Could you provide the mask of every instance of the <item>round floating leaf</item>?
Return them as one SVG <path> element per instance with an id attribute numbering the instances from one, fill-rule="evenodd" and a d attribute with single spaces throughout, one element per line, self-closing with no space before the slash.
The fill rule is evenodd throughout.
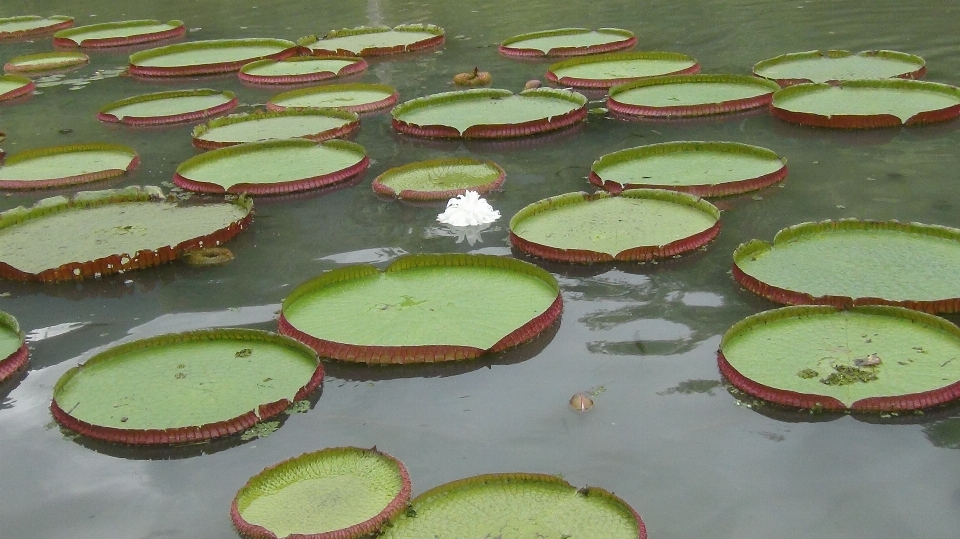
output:
<path id="1" fill-rule="evenodd" d="M 0 40 L 13 39 L 17 39 L 52 32 L 72 26 L 74 21 L 72 17 L 58 15 L 54 15 L 49 17 L 31 16 L 21 16 L 4 18 L 0 18 Z"/>
<path id="2" fill-rule="evenodd" d="M 639 515 L 625 502 L 608 491 L 595 487 L 578 489 L 558 477 L 549 475 L 512 473 L 481 475 L 452 482 L 427 491 L 412 500 L 410 510 L 397 516 L 382 530 L 381 539 L 406 539 L 470 537 L 553 538 L 646 539 L 646 529 Z"/>
<path id="3" fill-rule="evenodd" d="M 960 398 L 960 329 L 939 317 L 899 307 L 872 306 L 841 310 L 826 306 L 814 307 L 805 306 L 783 308 L 754 315 L 734 325 L 723 337 L 718 354 L 719 369 L 736 387 L 763 399 L 790 406 L 836 410 L 892 411 L 925 408 Z"/>
<path id="4" fill-rule="evenodd" d="M 431 24 L 408 24 L 390 28 L 385 26 L 371 27 L 361 27 L 331 31 L 322 39 L 318 39 L 314 36 L 309 36 L 299 40 L 299 43 L 317 55 L 359 56 L 372 56 L 393 54 L 423 50 L 438 46 L 444 42 L 444 29 Z"/>
<path id="5" fill-rule="evenodd" d="M 0 383 L 5 381 L 25 366 L 28 360 L 29 354 L 23 335 L 15 318 L 7 313 L 0 311 Z"/>
<path id="6" fill-rule="evenodd" d="M 926 73 L 925 62 L 921 57 L 896 51 L 880 50 L 864 51 L 856 54 L 842 50 L 812 51 L 786 54 L 762 61 L 754 65 L 753 73 L 757 76 L 773 80 L 782 86 L 811 82 L 823 83 L 857 79 L 873 79 L 896 78 L 914 79 L 922 77 Z"/>
<path id="7" fill-rule="evenodd" d="M 305 88 L 282 93 L 272 98 L 266 105 L 269 110 L 285 110 L 289 108 L 335 108 L 348 111 L 359 112 L 367 112 L 386 108 L 396 103 L 399 97 L 397 91 L 392 87 L 387 85 L 362 83 L 342 84 Z"/>
<path id="8" fill-rule="evenodd" d="M 468 190 L 483 194 L 500 188 L 505 178 L 505 172 L 498 164 L 488 161 L 484 162 L 469 158 L 445 158 L 412 163 L 387 170 L 373 181 L 373 190 L 379 194 L 413 200 L 444 200 L 464 194 Z"/>
<path id="9" fill-rule="evenodd" d="M 581 94 L 564 90 L 539 88 L 524 91 L 514 96 L 509 90 L 493 89 L 478 89 L 441 93 L 418 98 L 405 102 L 392 110 L 394 128 L 399 132 L 418 136 L 442 138 L 503 138 L 529 135 L 558 129 L 572 125 L 583 120 L 587 114 L 586 105 L 587 99 Z"/>
<path id="10" fill-rule="evenodd" d="M 841 307 L 876 304 L 898 305 L 928 312 L 960 312 L 960 283 L 953 277 L 960 264 L 960 230 L 946 227 L 913 223 L 848 220 L 796 224 L 778 232 L 772 245 L 761 240 L 752 240 L 739 246 L 734 254 L 733 275 L 742 286 L 766 298 L 784 304 L 825 304 Z"/>
<path id="11" fill-rule="evenodd" d="M 677 255 L 704 246 L 720 232 L 719 210 L 711 204 L 692 195 L 667 190 L 637 189 L 624 191 L 618 197 L 606 193 L 590 194 L 579 192 L 555 196 L 531 204 L 520 210 L 510 221 L 510 240 L 518 249 L 538 257 L 562 262 L 591 263 L 618 260 L 640 261 Z"/>
<path id="12" fill-rule="evenodd" d="M 64 426 L 87 436 L 113 442 L 133 444 L 168 444 L 201 441 L 238 433 L 281 413 L 295 401 L 303 399 L 323 382 L 323 368 L 313 350 L 291 339 L 263 331 L 230 328 L 206 330 L 164 335 L 123 344 L 97 354 L 85 363 L 66 372 L 55 385 L 51 410 L 55 419 Z"/>
<path id="13" fill-rule="evenodd" d="M 369 160 L 363 147 L 354 143 L 338 140 L 331 140 L 319 143 L 303 139 L 286 139 L 242 144 L 211 151 L 188 159 L 178 166 L 173 181 L 182 188 L 207 193 L 245 193 L 257 195 L 281 194 L 317 188 L 333 184 L 355 176 L 367 168 Z"/>
<path id="14" fill-rule="evenodd" d="M 785 160 L 768 149 L 732 142 L 710 142 L 682 141 L 656 144 L 622 150 L 605 155 L 593 163 L 589 177 L 591 183 L 612 193 L 618 193 L 625 189 L 644 188 L 670 189 L 700 196 L 723 196 L 741 193 L 762 188 L 782 180 L 787 174 Z"/>
<path id="15" fill-rule="evenodd" d="M 356 113 L 332 109 L 311 110 L 307 109 L 292 109 L 294 110 L 259 112 L 230 116 L 214 119 L 193 129 L 193 146 L 203 149 L 214 149 L 249 142 L 254 142 L 272 139 L 303 138 L 318 142 L 333 138 L 345 137 L 360 127 L 359 117 Z"/>
<path id="16" fill-rule="evenodd" d="M 19 75 L 0 75 L 0 101 L 16 98 L 31 93 L 35 88 L 33 81 L 26 77 Z"/>
<path id="17" fill-rule="evenodd" d="M 558 286 L 552 275 L 533 265 L 512 259 L 481 255 L 437 254 L 404 256 L 396 260 L 383 272 L 370 265 L 351 266 L 331 271 L 304 283 L 291 292 L 283 303 L 279 331 L 309 344 L 322 356 L 340 360 L 368 363 L 424 363 L 474 358 L 486 352 L 496 352 L 528 341 L 545 329 L 559 316 L 563 305 Z"/>
<path id="18" fill-rule="evenodd" d="M 110 144 L 82 144 L 44 148 L 20 152 L 8 156 L 0 170 L 0 189 L 32 189 L 63 186 L 90 182 L 118 176 L 137 167 L 139 158 L 135 150 L 126 146 Z"/>
<path id="19" fill-rule="evenodd" d="M 291 84 L 320 81 L 360 73 L 366 70 L 368 66 L 365 60 L 361 58 L 353 58 L 334 56 L 320 56 L 316 57 L 293 57 L 282 60 L 264 59 L 244 65 L 239 72 L 239 77 L 242 81 L 255 84 Z"/>
<path id="20" fill-rule="evenodd" d="M 116 122 L 139 126 L 156 125 L 196 120 L 224 112 L 237 106 L 237 98 L 232 92 L 207 89 L 168 91 L 130 97 L 110 103 L 101 108 L 97 117 L 99 121 Z"/>
<path id="21" fill-rule="evenodd" d="M 350 539 L 368 535 L 379 529 L 385 522 L 405 509 L 410 496 L 411 486 L 407 470 L 399 460 L 373 448 L 337 447 L 304 454 L 267 468 L 249 480 L 238 492 L 231 506 L 231 516 L 235 526 L 241 534 L 248 537 L 269 538 L 297 537 L 304 539 Z"/>
<path id="22" fill-rule="evenodd" d="M 549 56 L 571 56 L 595 54 L 616 51 L 631 48 L 638 42 L 633 33 L 624 29 L 602 28 L 594 31 L 584 28 L 563 28 L 558 29 L 522 34 L 504 40 L 499 47 L 500 54 L 510 57 L 525 58 L 533 58 Z"/>
<path id="23" fill-rule="evenodd" d="M 820 127 L 849 128 L 870 128 L 929 123 L 943 121 L 960 116 L 960 88 L 944 84 L 922 81 L 889 79 L 846 81 L 836 85 L 822 84 L 801 84 L 785 88 L 775 93 L 771 110 L 774 115 L 789 122 Z"/>
<path id="24" fill-rule="evenodd" d="M 761 107 L 770 103 L 773 92 L 780 88 L 775 82 L 751 76 L 714 74 L 710 75 L 686 75 L 655 77 L 615 86 L 610 89 L 607 105 L 611 111 L 627 115 L 651 117 L 674 117 L 697 116 L 725 113 Z"/>
<path id="25" fill-rule="evenodd" d="M 21 280 L 55 281 L 86 278 L 148 267 L 177 259 L 184 250 L 217 245 L 230 239 L 247 226 L 252 216 L 252 202 L 243 198 L 233 203 L 206 204 L 183 207 L 163 201 L 163 193 L 156 187 L 131 187 L 126 189 L 85 192 L 78 193 L 71 199 L 61 196 L 41 200 L 30 208 L 19 207 L 0 213 L 0 277 Z"/>
<path id="26" fill-rule="evenodd" d="M 64 69 L 84 65 L 89 62 L 89 58 L 86 54 L 78 52 L 51 52 L 18 56 L 11 59 L 4 65 L 4 71 L 10 73 L 30 73 Z"/>
<path id="27" fill-rule="evenodd" d="M 130 56 L 129 72 L 134 75 L 143 76 L 183 76 L 237 71 L 244 65 L 253 61 L 263 59 L 281 59 L 296 55 L 298 46 L 294 43 L 286 40 L 263 38 L 251 38 L 247 39 L 228 39 L 199 41 L 165 46 L 135 53 Z"/>
<path id="28" fill-rule="evenodd" d="M 606 88 L 636 80 L 658 76 L 699 73 L 700 67 L 696 60 L 684 54 L 668 52 L 621 52 L 598 55 L 594 55 L 566 60 L 552 64 L 548 69 L 545 77 L 551 82 L 563 85 L 586 88 Z"/>
<path id="29" fill-rule="evenodd" d="M 155 20 L 131 20 L 88 25 L 59 31 L 54 34 L 53 42 L 55 47 L 69 47 L 102 48 L 132 45 L 182 36 L 186 31 L 183 21 L 177 20 L 172 20 L 165 23 Z"/>

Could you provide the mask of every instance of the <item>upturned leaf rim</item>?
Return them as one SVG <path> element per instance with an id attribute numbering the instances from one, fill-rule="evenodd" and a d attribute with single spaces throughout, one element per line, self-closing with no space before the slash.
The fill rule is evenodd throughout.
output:
<path id="1" fill-rule="evenodd" d="M 594 54 L 618 51 L 631 48 L 638 42 L 635 34 L 628 30 L 616 28 L 600 28 L 593 30 L 586 28 L 575 28 L 571 27 L 525 33 L 510 37 L 502 41 L 498 48 L 498 52 L 504 56 L 514 58 L 536 58 L 573 56 Z M 525 41 L 538 38 L 581 34 L 595 32 L 599 33 L 610 34 L 613 39 L 609 42 L 603 44 L 584 46 L 555 47 L 545 53 L 538 49 L 525 48 L 516 45 Z"/>
<path id="2" fill-rule="evenodd" d="M 576 57 L 554 63 L 548 67 L 545 77 L 551 83 L 568 86 L 586 88 L 605 89 L 618 85 L 655 76 L 663 76 L 687 74 L 696 74 L 700 72 L 701 67 L 696 59 L 686 54 L 664 51 L 640 51 L 636 52 L 617 52 Z M 633 61 L 635 60 L 661 60 L 688 61 L 692 63 L 689 67 L 656 75 L 608 78 L 593 78 L 566 76 L 557 76 L 556 71 L 576 66 L 623 61 Z"/>
<path id="3" fill-rule="evenodd" d="M 464 194 L 468 189 L 482 195 L 499 189 L 505 180 L 506 173 L 501 166 L 490 160 L 484 161 L 467 157 L 448 157 L 414 162 L 389 169 L 374 179 L 372 186 L 373 191 L 380 195 L 402 199 L 422 201 L 431 200 L 444 200 Z M 458 165 L 477 166 L 484 166 L 498 175 L 493 181 L 458 189 L 450 189 L 434 191 L 423 191 L 406 189 L 398 191 L 390 186 L 390 177 L 412 171 L 447 166 L 460 166 Z"/>
<path id="4" fill-rule="evenodd" d="M 426 50 L 442 45 L 445 40 L 445 32 L 443 28 L 432 24 L 402 24 L 394 27 L 384 26 L 363 26 L 329 31 L 322 39 L 314 35 L 304 37 L 298 40 L 299 45 L 308 49 L 316 55 L 351 56 L 367 57 L 397 54 Z M 385 47 L 376 46 L 366 47 L 357 52 L 339 48 L 326 48 L 323 42 L 341 37 L 390 32 L 419 32 L 431 34 L 431 37 L 408 43 Z"/>
<path id="5" fill-rule="evenodd" d="M 272 97 L 266 104 L 267 110 L 278 111 L 292 109 L 322 109 L 331 108 L 353 112 L 371 112 L 390 107 L 398 101 L 399 95 L 396 89 L 392 86 L 383 84 L 365 83 L 347 83 L 315 86 L 293 90 L 281 93 Z M 382 93 L 385 97 L 374 101 L 353 105 L 334 107 L 292 107 L 282 104 L 282 102 L 293 98 L 339 92 L 349 92 L 352 91 L 373 91 Z"/>
<path id="6" fill-rule="evenodd" d="M 30 160 L 68 153 L 91 151 L 107 151 L 125 154 L 131 159 L 124 169 L 108 169 L 80 174 L 40 180 L 10 180 L 0 179 L 0 189 L 15 190 L 25 190 L 58 187 L 87 183 L 122 175 L 137 168 L 140 162 L 139 156 L 134 149 L 126 145 L 105 143 L 88 143 L 39 148 L 19 152 L 8 155 L 3 162 L 4 166 L 8 166 Z"/>
<path id="7" fill-rule="evenodd" d="M 360 125 L 360 119 L 358 113 L 336 109 L 310 109 L 300 108 L 285 110 L 273 111 L 269 110 L 247 113 L 235 114 L 212 119 L 206 123 L 195 126 L 192 132 L 193 146 L 199 149 L 208 150 L 221 148 L 254 141 L 214 141 L 202 138 L 210 131 L 219 127 L 249 122 L 254 122 L 265 119 L 285 117 L 310 116 L 333 118 L 343 120 L 344 124 L 339 127 L 297 137 L 319 142 L 335 138 L 345 137 L 356 131 Z"/>
<path id="8" fill-rule="evenodd" d="M 806 60 L 846 58 L 852 56 L 889 58 L 915 64 L 916 69 L 895 75 L 894 78 L 911 79 L 921 79 L 926 73 L 926 63 L 922 57 L 904 52 L 883 49 L 875 50 L 868 50 L 855 53 L 845 50 L 829 49 L 831 50 L 815 50 L 782 54 L 756 63 L 752 68 L 752 72 L 755 76 L 776 82 L 782 87 L 791 86 L 797 84 L 815 82 L 806 78 L 773 78 L 762 75 L 760 71 L 769 67 L 783 65 L 793 62 Z M 824 82 L 830 84 L 840 83 L 840 79 L 832 79 Z"/>
<path id="9" fill-rule="evenodd" d="M 607 107 L 613 112 L 629 116 L 661 118 L 677 118 L 721 114 L 763 107 L 770 104 L 774 92 L 781 89 L 777 83 L 754 76 L 729 74 L 697 74 L 693 75 L 675 75 L 647 78 L 611 87 L 607 99 Z M 756 96 L 717 102 L 707 100 L 693 105 L 663 106 L 635 104 L 618 101 L 617 96 L 634 89 L 659 85 L 684 84 L 699 84 L 721 83 L 741 85 L 745 87 L 758 88 L 766 91 Z"/>
<path id="10" fill-rule="evenodd" d="M 93 24 L 57 31 L 53 37 L 53 46 L 59 48 L 105 48 L 127 46 L 183 36 L 187 32 L 182 20 L 171 20 L 164 23 L 158 20 L 150 19 L 142 19 Z M 166 30 L 147 32 L 120 37 L 82 39 L 78 42 L 75 37 L 88 32 L 124 28 L 135 28 L 141 26 L 155 26 L 165 24 L 171 28 Z"/>
<path id="11" fill-rule="evenodd" d="M 21 371 L 27 364 L 29 360 L 29 350 L 25 341 L 24 335 L 16 318 L 12 315 L 4 311 L 0 311 L 0 330 L 6 330 L 18 335 L 21 343 L 19 347 L 13 352 L 0 360 L 0 384 L 9 379 L 15 374 Z"/>
<path id="12" fill-rule="evenodd" d="M 168 45 L 134 53 L 129 58 L 128 72 L 132 75 L 144 77 L 175 77 L 219 73 L 238 71 L 243 65 L 259 59 L 282 59 L 297 55 L 299 51 L 299 46 L 291 41 L 273 38 L 242 38 L 238 39 L 220 39 L 197 41 Z M 276 52 L 238 60 L 174 66 L 144 66 L 137 63 L 161 56 L 200 49 L 212 49 L 251 46 L 252 45 L 272 45 L 280 50 Z"/>
<path id="13" fill-rule="evenodd" d="M 192 121 L 215 115 L 230 110 L 238 105 L 238 97 L 232 91 L 223 91 L 206 88 L 200 89 L 165 91 L 133 96 L 115 101 L 103 106 L 98 112 L 97 119 L 104 122 L 115 123 L 121 123 L 133 126 L 149 126 Z M 152 116 L 128 116 L 118 117 L 110 111 L 124 106 L 158 100 L 186 97 L 209 96 L 220 95 L 225 98 L 224 102 L 215 106 L 172 114 Z"/>

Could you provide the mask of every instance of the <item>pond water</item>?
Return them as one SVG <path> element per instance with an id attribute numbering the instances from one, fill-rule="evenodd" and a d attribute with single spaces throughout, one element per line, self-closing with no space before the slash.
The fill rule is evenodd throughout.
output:
<path id="1" fill-rule="evenodd" d="M 0 283 L 0 309 L 17 316 L 33 347 L 29 371 L 17 383 L 0 387 L 0 536 L 14 538 L 234 538 L 227 508 L 240 485 L 267 465 L 325 446 L 376 446 L 402 460 L 411 472 L 415 494 L 445 482 L 480 473 L 517 471 L 559 474 L 575 485 L 603 486 L 637 508 L 654 539 L 698 537 L 779 538 L 955 538 L 960 528 L 960 409 L 950 407 L 907 420 L 825 416 L 755 406 L 724 389 L 714 356 L 721 336 L 737 319 L 775 306 L 740 289 L 728 274 L 735 246 L 802 221 L 847 217 L 905 220 L 960 227 L 960 122 L 863 132 L 827 131 L 786 124 L 763 112 L 695 121 L 627 122 L 593 114 L 579 129 L 523 143 L 426 141 L 394 135 L 386 112 L 364 117 L 355 141 L 366 147 L 374 163 L 360 181 L 337 191 L 257 201 L 254 224 L 228 245 L 238 258 L 227 266 L 199 270 L 179 263 L 102 279 L 60 284 Z M 547 265 L 560 281 L 565 304 L 561 323 L 535 341 L 505 354 L 446 368 L 374 369 L 330 364 L 322 393 L 309 413 L 293 414 L 268 438 L 169 450 L 136 450 L 70 437 L 53 422 L 48 409 L 53 384 L 67 369 L 117 341 L 217 325 L 274 329 L 278 304 L 292 287 L 326 270 L 357 262 L 385 263 L 405 252 L 477 252 L 508 255 L 507 218 L 533 200 L 590 187 L 585 177 L 593 160 L 614 150 L 672 140 L 729 140 L 768 147 L 789 159 L 790 174 L 782 185 L 723 201 L 723 232 L 706 250 L 668 263 L 575 269 Z M 81 24 L 145 18 L 185 20 L 191 40 L 239 37 L 298 37 L 361 24 L 434 23 L 446 29 L 448 42 L 436 51 L 374 61 L 361 80 L 396 85 L 402 100 L 450 89 L 453 75 L 477 66 L 493 73 L 494 86 L 516 90 L 545 72 L 547 63 L 510 61 L 497 55 L 496 42 L 521 32 L 567 26 L 622 27 L 638 33 L 638 50 L 671 50 L 697 57 L 706 73 L 747 73 L 755 62 L 788 52 L 834 48 L 857 51 L 884 47 L 923 56 L 930 80 L 960 85 L 959 4 L 953 1 L 731 0 L 517 2 L 464 0 L 454 2 L 350 1 L 115 2 L 104 0 L 4 0 L 0 16 L 70 14 Z M 142 157 L 140 168 L 122 179 L 97 183 L 102 188 L 169 182 L 177 164 L 194 155 L 187 126 L 141 129 L 96 122 L 96 110 L 110 101 L 155 90 L 208 87 L 237 92 L 244 108 L 263 104 L 277 91 L 244 86 L 233 76 L 151 81 L 117 77 L 130 52 L 92 52 L 88 67 L 40 80 L 38 95 L 20 103 L 0 104 L 0 124 L 7 152 L 63 144 L 102 141 L 132 145 Z M 434 222 L 441 209 L 382 201 L 369 189 L 373 178 L 391 166 L 450 155 L 493 159 L 508 172 L 504 191 L 489 198 L 504 217 L 478 236 L 462 237 Z M 49 37 L 29 42 L 0 44 L 0 59 L 52 49 Z M 583 414 L 570 411 L 568 399 L 580 391 L 594 391 L 595 408 Z M 50 192 L 0 196 L 0 209 L 31 204 Z"/>

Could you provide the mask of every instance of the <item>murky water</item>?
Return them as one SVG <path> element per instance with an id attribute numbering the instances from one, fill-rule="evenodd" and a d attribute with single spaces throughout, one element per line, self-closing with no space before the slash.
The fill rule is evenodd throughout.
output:
<path id="1" fill-rule="evenodd" d="M 761 113 L 690 122 L 633 123 L 592 115 L 583 127 L 529 144 L 434 142 L 396 136 L 385 113 L 366 117 L 357 138 L 375 162 L 361 181 L 338 191 L 258 202 L 254 225 L 229 244 L 238 259 L 224 268 L 198 269 L 176 264 L 104 279 L 62 284 L 0 283 L 0 309 L 16 315 L 32 341 L 31 367 L 18 384 L 0 387 L 0 538 L 235 538 L 228 514 L 229 502 L 246 479 L 270 464 L 315 449 L 340 445 L 377 446 L 406 462 L 416 492 L 471 474 L 512 471 L 559 473 L 574 484 L 604 486 L 637 508 L 654 538 L 956 537 L 960 522 L 960 412 L 955 407 L 902 422 L 845 416 L 827 418 L 747 406 L 721 386 L 714 355 L 722 333 L 739 318 L 774 306 L 738 288 L 728 273 L 733 248 L 752 237 L 770 239 L 778 229 L 801 221 L 846 217 L 909 220 L 960 227 L 959 121 L 930 127 L 861 132 L 836 132 L 795 127 Z M 355 262 L 384 263 L 403 252 L 477 252 L 509 254 L 505 218 L 474 237 L 459 237 L 433 221 L 440 209 L 380 201 L 370 190 L 371 179 L 391 166 L 448 155 L 470 155 L 496 161 L 509 173 L 504 192 L 490 198 L 505 217 L 539 198 L 590 187 L 584 178 L 593 160 L 616 149 L 672 140 L 730 140 L 768 147 L 789 159 L 790 175 L 783 185 L 724 202 L 723 233 L 707 250 L 666 264 L 580 270 L 549 266 L 560 280 L 566 304 L 561 324 L 536 341 L 506 354 L 445 368 L 371 369 L 330 364 L 322 395 L 309 413 L 292 415 L 275 434 L 260 440 L 182 449 L 137 451 L 69 437 L 54 424 L 47 409 L 53 384 L 65 370 L 117 341 L 209 326 L 275 327 L 274 314 L 287 290 L 324 270 Z M 496 86 L 517 89 L 546 70 L 544 64 L 499 58 L 494 43 L 519 32 L 565 26 L 624 27 L 639 33 L 639 49 L 690 53 L 710 72 L 747 73 L 753 63 L 782 53 L 823 48 L 902 50 L 927 59 L 929 80 L 960 84 L 956 2 L 684 0 L 640 3 L 626 0 L 403 2 L 386 0 L 320 1 L 143 2 L 4 0 L 0 15 L 71 14 L 81 24 L 138 18 L 183 19 L 193 39 L 300 36 L 358 24 L 432 22 L 447 29 L 447 45 L 435 52 L 374 62 L 362 80 L 396 85 L 403 99 L 451 89 L 451 76 L 476 66 L 492 72 Z M 244 86 L 232 76 L 150 82 L 116 77 L 129 52 L 93 52 L 89 67 L 44 80 L 39 94 L 22 103 L 0 105 L 0 124 L 7 152 L 60 144 L 100 141 L 132 144 L 143 160 L 137 172 L 101 187 L 168 182 L 176 165 L 194 154 L 187 126 L 139 130 L 98 123 L 95 110 L 111 100 L 162 89 L 206 87 L 236 91 L 247 108 L 263 103 L 276 92 Z M 29 43 L 0 44 L 0 59 L 52 49 L 48 38 Z M 593 389 L 595 407 L 582 415 L 569 410 L 570 395 Z M 0 196 L 0 209 L 32 203 L 49 192 Z"/>

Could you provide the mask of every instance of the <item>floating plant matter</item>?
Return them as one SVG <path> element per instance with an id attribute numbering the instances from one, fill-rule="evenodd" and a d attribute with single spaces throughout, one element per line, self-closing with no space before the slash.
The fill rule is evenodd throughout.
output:
<path id="1" fill-rule="evenodd" d="M 883 50 L 864 51 L 856 54 L 842 50 L 831 50 L 827 51 L 812 51 L 786 54 L 762 61 L 754 65 L 753 73 L 757 76 L 772 80 L 783 86 L 809 82 L 820 83 L 837 82 L 846 80 L 898 78 L 911 79 L 921 78 L 926 72 L 924 60 L 918 56 L 895 51 Z"/>
<path id="2" fill-rule="evenodd" d="M 648 189 L 625 190 L 616 197 L 606 193 L 590 194 L 579 192 L 555 196 L 531 204 L 520 210 L 510 221 L 510 239 L 512 244 L 522 251 L 538 257 L 562 262 L 585 263 L 606 262 L 615 260 L 642 261 L 673 256 L 704 246 L 720 233 L 720 211 L 708 202 L 692 195 L 672 191 Z"/>
<path id="3" fill-rule="evenodd" d="M 11 99 L 29 94 L 35 89 L 35 85 L 33 81 L 25 76 L 17 75 L 0 75 L 0 101 Z"/>
<path id="4" fill-rule="evenodd" d="M 193 146 L 202 149 L 215 149 L 248 142 L 255 142 L 273 139 L 302 138 L 318 142 L 334 138 L 346 137 L 358 129 L 360 125 L 359 117 L 356 113 L 334 109 L 290 109 L 290 110 L 247 113 L 217 118 L 193 128 Z"/>
<path id="5" fill-rule="evenodd" d="M 456 227 L 470 227 L 492 223 L 500 218 L 500 212 L 493 209 L 491 205 L 475 191 L 468 190 L 463 194 L 458 195 L 448 201 L 445 211 L 436 217 L 438 222 Z"/>
<path id="6" fill-rule="evenodd" d="M 0 213 L 0 277 L 19 280 L 57 281 L 87 278 L 149 267 L 174 260 L 185 250 L 217 245 L 230 239 L 247 226 L 252 216 L 252 202 L 245 198 L 234 202 L 198 205 L 186 207 L 163 201 L 163 193 L 156 187 L 130 187 L 124 189 L 76 193 L 72 199 L 61 196 L 43 199 L 30 208 L 19 207 Z"/>
<path id="7" fill-rule="evenodd" d="M 423 493 L 410 502 L 410 510 L 397 516 L 382 530 L 381 539 L 420 539 L 428 537 L 483 537 L 644 539 L 648 536 L 642 519 L 627 503 L 606 490 L 596 487 L 577 488 L 557 476 L 540 474 L 508 473 L 475 476 L 438 486 Z"/>
<path id="8" fill-rule="evenodd" d="M 86 54 L 78 52 L 50 52 L 46 53 L 32 54 L 14 57 L 7 61 L 4 66 L 4 71 L 8 73 L 37 73 L 47 71 L 63 70 L 69 68 L 85 65 L 89 62 L 89 58 Z"/>
<path id="9" fill-rule="evenodd" d="M 931 407 L 960 398 L 960 362 L 953 360 L 960 355 L 960 328 L 938 317 L 898 307 L 872 306 L 838 310 L 828 306 L 803 306 L 782 308 L 751 316 L 733 326 L 723 337 L 718 354 L 719 371 L 735 386 L 757 397 L 783 405 L 822 410 L 852 410 L 887 412 Z"/>
<path id="10" fill-rule="evenodd" d="M 470 158 L 444 158 L 417 162 L 390 169 L 376 178 L 373 183 L 373 190 L 379 194 L 411 200 L 442 200 L 464 194 L 469 190 L 480 194 L 499 189 L 505 179 L 505 171 L 498 165 L 490 161 L 483 162 Z"/>
<path id="11" fill-rule="evenodd" d="M 237 105 L 237 98 L 232 92 L 207 89 L 168 91 L 135 96 L 110 103 L 101 108 L 97 116 L 98 120 L 106 122 L 116 122 L 138 126 L 157 125 L 201 119 L 230 110 Z"/>
<path id="12" fill-rule="evenodd" d="M 669 52 L 620 52 L 598 55 L 593 55 L 566 60 L 550 65 L 545 78 L 552 83 L 583 88 L 607 88 L 636 80 L 658 76 L 686 74 L 694 74 L 700 72 L 700 67 L 696 60 L 684 54 Z"/>
<path id="13" fill-rule="evenodd" d="M 281 310 L 280 331 L 309 344 L 322 356 L 340 360 L 367 363 L 424 363 L 468 359 L 521 344 L 535 337 L 557 319 L 562 309 L 562 300 L 554 276 L 531 264 L 497 256 L 449 254 L 425 254 L 400 257 L 382 271 L 371 265 L 355 265 L 327 272 L 299 286 L 286 297 Z"/>
<path id="14" fill-rule="evenodd" d="M 633 33 L 624 29 L 602 28 L 594 31 L 584 28 L 564 28 L 558 29 L 522 34 L 504 40 L 499 47 L 500 54 L 510 57 L 527 58 L 588 55 L 622 50 L 633 47 L 638 41 Z"/>
<path id="15" fill-rule="evenodd" d="M 482 86 L 490 84 L 492 80 L 491 74 L 488 72 L 482 72 L 476 67 L 470 72 L 458 73 L 453 79 L 454 84 L 461 86 Z"/>
<path id="16" fill-rule="evenodd" d="M 75 20 L 71 17 L 59 15 L 54 15 L 49 17 L 31 16 L 21 16 L 4 18 L 0 18 L 0 40 L 19 39 L 52 32 L 72 26 Z"/>
<path id="17" fill-rule="evenodd" d="M 338 56 L 317 56 L 309 57 L 299 56 L 280 60 L 265 59 L 252 62 L 243 66 L 240 70 L 238 76 L 242 81 L 254 84 L 292 84 L 314 82 L 336 78 L 364 72 L 368 66 L 365 60 L 361 58 L 354 58 Z"/>
<path id="18" fill-rule="evenodd" d="M 256 60 L 265 59 L 281 59 L 296 55 L 298 47 L 295 43 L 286 40 L 265 38 L 246 38 L 197 41 L 166 46 L 134 53 L 130 57 L 128 70 L 133 75 L 155 77 L 185 76 L 237 71 L 244 65 Z"/>
<path id="19" fill-rule="evenodd" d="M 183 36 L 186 32 L 183 21 L 173 20 L 163 23 L 157 20 L 131 20 L 88 25 L 59 31 L 54 34 L 53 43 L 55 47 L 63 47 L 102 48 L 126 46 Z"/>
<path id="20" fill-rule="evenodd" d="M 242 536 L 274 539 L 288 537 L 308 539 L 353 539 L 367 536 L 379 530 L 384 523 L 406 509 L 411 490 L 410 478 L 406 469 L 399 460 L 374 448 L 334 447 L 301 455 L 269 467 L 250 479 L 238 492 L 231 506 L 231 519 Z"/>
<path id="21" fill-rule="evenodd" d="M 0 383 L 4 382 L 26 365 L 29 357 L 29 351 L 24 340 L 24 336 L 15 318 L 7 313 L 0 311 Z"/>
<path id="22" fill-rule="evenodd" d="M 95 355 L 85 363 L 66 372 L 55 385 L 51 410 L 55 419 L 65 427 L 90 437 L 118 443 L 155 445 L 203 441 L 239 433 L 283 412 L 295 401 L 305 398 L 323 382 L 323 367 L 314 351 L 292 339 L 258 330 L 226 328 L 163 335 L 122 344 Z"/>
<path id="23" fill-rule="evenodd" d="M 224 247 L 208 247 L 204 248 L 194 249 L 185 251 L 182 256 L 185 262 L 190 265 L 199 267 L 224 265 L 232 261 L 235 257 L 233 253 L 228 249 Z"/>
<path id="24" fill-rule="evenodd" d="M 371 27 L 361 27 L 330 31 L 322 40 L 313 35 L 298 40 L 299 44 L 307 48 L 317 55 L 360 56 L 375 56 L 411 52 L 428 49 L 441 45 L 444 41 L 444 29 L 431 24 L 408 24 L 390 28 L 385 26 Z"/>
<path id="25" fill-rule="evenodd" d="M 727 113 L 766 106 L 770 103 L 773 93 L 780 88 L 775 82 L 751 76 L 710 74 L 706 75 L 680 75 L 649 78 L 615 86 L 610 89 L 607 105 L 611 111 L 626 115 L 648 117 L 685 117 Z"/>
<path id="26" fill-rule="evenodd" d="M 369 112 L 382 109 L 391 106 L 396 103 L 399 98 L 397 91 L 391 86 L 379 84 L 360 83 L 319 86 L 300 89 L 282 93 L 271 98 L 266 105 L 269 110 L 285 110 L 291 108 L 333 108 L 355 112 Z"/>
<path id="27" fill-rule="evenodd" d="M 16 153 L 7 157 L 0 168 L 0 189 L 33 189 L 64 186 L 90 182 L 121 175 L 136 168 L 140 162 L 136 151 L 126 146 L 111 144 L 79 144 L 74 145 L 35 149 Z"/>

